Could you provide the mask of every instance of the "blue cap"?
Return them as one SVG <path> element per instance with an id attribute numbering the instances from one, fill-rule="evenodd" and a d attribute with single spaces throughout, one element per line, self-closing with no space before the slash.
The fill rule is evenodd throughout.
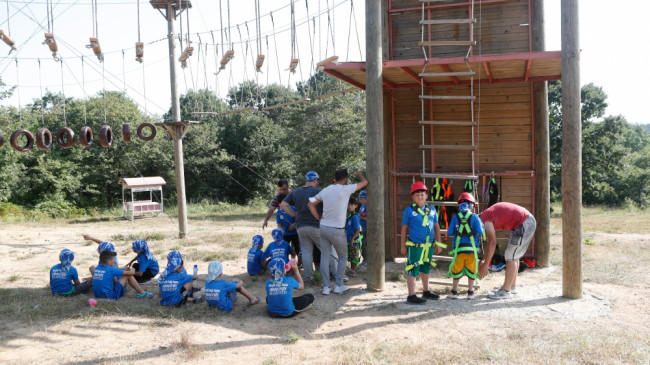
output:
<path id="1" fill-rule="evenodd" d="M 367 194 L 366 190 L 361 190 L 359 194 L 359 199 L 367 199 Z"/>
<path id="2" fill-rule="evenodd" d="M 283 236 L 283 233 L 281 229 L 277 228 L 272 231 L 272 239 L 273 237 L 274 241 L 278 241 L 282 240 Z"/>
<path id="3" fill-rule="evenodd" d="M 264 245 L 264 241 L 263 236 L 259 235 L 255 235 L 252 239 L 252 248 L 256 248 L 260 245 Z"/>
<path id="4" fill-rule="evenodd" d="M 319 175 L 314 171 L 310 171 L 306 174 L 305 179 L 307 181 L 312 181 L 317 180 L 319 179 Z"/>

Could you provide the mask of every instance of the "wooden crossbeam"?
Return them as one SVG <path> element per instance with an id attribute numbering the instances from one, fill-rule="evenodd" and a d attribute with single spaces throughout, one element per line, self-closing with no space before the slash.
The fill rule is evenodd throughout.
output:
<path id="1" fill-rule="evenodd" d="M 524 73 L 524 81 L 528 82 L 530 71 L 532 64 L 532 60 L 526 60 L 525 68 Z"/>
<path id="2" fill-rule="evenodd" d="M 493 83 L 493 78 L 489 62 L 483 62 L 483 67 L 486 73 L 488 80 L 489 83 Z"/>
<path id="3" fill-rule="evenodd" d="M 440 67 L 446 72 L 451 73 L 452 71 L 448 64 L 441 64 Z M 459 83 L 459 79 L 455 76 L 449 76 L 452 81 L 453 81 L 455 85 L 458 85 Z"/>

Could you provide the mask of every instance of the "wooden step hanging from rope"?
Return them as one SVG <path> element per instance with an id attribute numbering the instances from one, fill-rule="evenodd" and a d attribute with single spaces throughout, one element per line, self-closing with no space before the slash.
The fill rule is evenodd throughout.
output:
<path id="1" fill-rule="evenodd" d="M 92 49 L 94 54 L 96 55 L 100 63 L 104 61 L 104 56 L 101 49 L 98 39 L 99 38 L 91 37 L 89 38 L 90 44 L 85 47 Z"/>
<path id="2" fill-rule="evenodd" d="M 300 59 L 291 59 L 290 65 L 288 70 L 293 74 L 295 74 L 297 66 L 298 66 L 299 60 Z"/>
<path id="3" fill-rule="evenodd" d="M 339 57 L 337 56 L 333 56 L 317 63 L 317 70 L 319 71 L 323 71 L 326 64 L 333 63 L 337 64 L 339 63 L 338 61 Z"/>
<path id="4" fill-rule="evenodd" d="M 256 65 L 256 72 L 262 72 L 262 70 L 261 69 L 264 63 L 265 57 L 265 56 L 261 54 L 257 56 Z"/>
<path id="5" fill-rule="evenodd" d="M 181 55 L 178 60 L 181 64 L 182 69 L 187 67 L 187 59 L 193 54 L 194 48 L 190 46 L 187 46 Z"/>
<path id="6" fill-rule="evenodd" d="M 15 43 L 11 37 L 2 30 L 0 30 L 0 39 L 11 48 L 11 49 L 9 53 L 18 49 L 15 47 Z"/>
<path id="7" fill-rule="evenodd" d="M 220 66 L 219 70 L 225 70 L 226 66 L 229 62 L 231 60 L 234 58 L 235 51 L 233 50 L 229 50 L 227 51 L 226 51 L 222 58 L 220 62 Z"/>
<path id="8" fill-rule="evenodd" d="M 45 39 L 43 43 L 41 44 L 46 44 L 51 52 L 52 52 L 52 56 L 54 60 L 54 61 L 58 62 L 59 61 L 58 52 L 58 48 L 54 35 L 51 33 L 45 33 L 44 35 Z"/>
<path id="9" fill-rule="evenodd" d="M 136 54 L 136 58 L 135 60 L 140 63 L 144 62 L 143 61 L 144 51 L 144 43 L 142 42 L 136 42 L 135 45 Z"/>

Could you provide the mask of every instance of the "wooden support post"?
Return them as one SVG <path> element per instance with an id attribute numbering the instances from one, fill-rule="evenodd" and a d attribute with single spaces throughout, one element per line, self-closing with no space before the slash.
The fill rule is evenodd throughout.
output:
<path id="1" fill-rule="evenodd" d="M 580 71 L 579 22 L 578 0 L 561 0 L 561 25 L 562 103 L 562 214 L 563 260 L 563 296 L 572 299 L 578 299 L 582 297 L 582 255 L 581 250 L 582 240 L 581 217 L 582 180 L 581 105 Z"/>
<path id="2" fill-rule="evenodd" d="M 382 1 L 366 0 L 366 114 L 366 153 L 367 159 L 366 166 L 369 183 L 367 191 L 368 195 L 367 213 L 370 218 L 367 224 L 368 237 L 366 241 L 371 243 L 368 248 L 368 269 L 369 277 L 368 290 L 383 290 L 385 282 L 385 238 L 384 227 L 385 183 L 384 154 L 386 150 L 383 145 L 384 139 L 383 93 L 382 70 Z"/>
<path id="3" fill-rule="evenodd" d="M 548 86 L 546 81 L 533 83 L 534 120 L 535 150 L 535 190 L 534 194 L 535 204 L 535 209 L 533 213 L 537 222 L 537 226 L 535 234 L 534 253 L 537 264 L 542 267 L 548 267 L 550 263 L 550 159 L 549 132 L 548 103 Z M 536 0 L 533 11 L 532 30 L 532 51 L 545 51 L 544 16 L 544 0 Z"/>

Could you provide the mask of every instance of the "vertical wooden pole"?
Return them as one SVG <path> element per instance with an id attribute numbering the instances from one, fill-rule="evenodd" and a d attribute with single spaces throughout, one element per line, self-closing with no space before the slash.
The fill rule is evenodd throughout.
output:
<path id="1" fill-rule="evenodd" d="M 535 202 L 535 212 L 533 212 L 537 222 L 535 237 L 534 251 L 537 264 L 542 267 L 548 267 L 550 263 L 550 157 L 548 102 L 548 86 L 546 81 L 533 83 L 533 88 L 535 131 L 535 190 L 534 194 Z M 532 51 L 545 51 L 544 19 L 544 0 L 533 0 L 532 39 Z"/>
<path id="2" fill-rule="evenodd" d="M 183 148 L 182 134 L 177 134 L 178 137 L 174 137 L 174 156 L 176 181 L 178 216 L 179 224 L 179 238 L 185 238 L 187 234 L 187 216 L 184 171 Z M 168 37 L 170 72 L 171 98 L 173 122 L 177 123 L 181 121 L 180 104 L 180 100 L 177 86 L 176 63 L 176 38 L 174 26 L 175 14 L 175 10 L 172 6 L 171 0 L 167 6 Z M 189 7 L 184 10 L 189 12 Z"/>
<path id="3" fill-rule="evenodd" d="M 368 290 L 383 290 L 385 281 L 385 243 L 384 222 L 385 190 L 384 173 L 385 169 L 384 154 L 386 150 L 383 145 L 384 133 L 382 67 L 382 1 L 372 0 L 366 0 L 366 119 L 367 138 L 366 136 L 367 175 L 369 182 L 367 191 L 368 195 L 367 213 L 370 218 L 367 223 L 368 239 L 369 246 L 367 251 L 369 256 L 368 270 L 369 274 Z"/>
<path id="4" fill-rule="evenodd" d="M 561 0 L 562 88 L 562 215 L 563 249 L 563 296 L 572 299 L 578 299 L 582 297 L 582 258 L 581 249 L 582 239 L 581 218 L 582 178 L 581 169 L 582 165 L 581 120 L 580 70 L 579 61 L 580 56 L 579 37 L 579 23 L 578 0 Z"/>

